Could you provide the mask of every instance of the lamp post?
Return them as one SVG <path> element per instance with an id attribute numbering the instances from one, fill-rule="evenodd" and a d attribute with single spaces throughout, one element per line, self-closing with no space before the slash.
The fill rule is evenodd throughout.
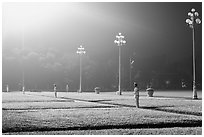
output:
<path id="1" fill-rule="evenodd" d="M 121 46 L 125 44 L 126 42 L 124 39 L 123 41 L 124 37 L 120 32 L 117 36 L 116 34 L 116 40 L 114 41 L 115 45 L 116 43 L 119 48 L 119 80 L 118 91 L 115 93 L 121 95 L 122 94 L 121 91 Z"/>
<path id="2" fill-rule="evenodd" d="M 80 58 L 80 86 L 78 92 L 81 93 L 82 91 L 82 86 L 81 88 L 82 82 L 82 57 L 81 59 L 82 54 L 85 54 L 86 52 L 84 48 L 84 46 L 83 48 L 81 44 L 76 53 L 79 54 Z"/>
<path id="3" fill-rule="evenodd" d="M 198 18 L 199 14 L 198 11 L 197 13 L 193 7 L 189 13 L 188 11 L 188 16 L 191 18 L 186 19 L 187 26 L 188 24 L 189 26 L 192 30 L 192 34 L 193 46 L 193 99 L 197 99 L 196 83 L 196 78 L 195 74 L 196 76 L 195 63 L 195 24 L 200 24 L 201 22 L 202 21 Z"/>
<path id="4" fill-rule="evenodd" d="M 22 91 L 24 95 L 25 93 L 25 88 L 24 75 L 24 69 L 23 71 L 23 75 L 22 86 Z"/>
<path id="5" fill-rule="evenodd" d="M 6 91 L 9 92 L 9 87 L 10 86 L 6 85 Z"/>
<path id="6" fill-rule="evenodd" d="M 130 69 L 129 75 L 131 76 L 129 76 L 130 80 L 130 92 L 132 88 L 132 71 L 134 60 L 130 58 L 130 63 L 129 61 Z"/>
<path id="7" fill-rule="evenodd" d="M 25 80 L 24 67 L 24 59 L 22 56 L 22 91 L 24 95 L 25 93 Z M 22 25 L 22 51 L 24 51 L 25 39 L 25 33 L 24 35 L 25 31 L 24 33 L 25 28 L 24 27 L 24 22 Z"/>

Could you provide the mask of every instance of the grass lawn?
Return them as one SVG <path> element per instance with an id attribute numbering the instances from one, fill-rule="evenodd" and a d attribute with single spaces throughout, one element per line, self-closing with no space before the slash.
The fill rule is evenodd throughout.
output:
<path id="1" fill-rule="evenodd" d="M 110 93 L 97 94 L 91 93 L 59 93 L 57 98 L 52 97 L 55 94 L 48 92 L 41 92 L 37 93 L 31 92 L 24 94 L 17 92 L 13 93 L 2 93 L 2 132 L 5 134 L 63 134 L 97 134 L 101 135 L 103 134 L 107 135 L 112 134 L 112 135 L 123 134 L 188 134 L 186 135 L 195 134 L 202 134 L 202 100 L 193 100 L 173 98 L 149 98 L 145 96 L 141 96 L 140 101 L 141 108 L 135 108 L 135 101 L 131 93 L 127 93 L 121 96 Z"/>
<path id="2" fill-rule="evenodd" d="M 3 135 L 201 135 L 202 133 L 202 127 L 195 127 L 197 128 L 192 127 L 188 127 L 188 128 L 183 127 L 181 128 L 178 127 L 174 128 L 161 128 L 137 129 L 113 129 L 95 130 L 76 130 L 58 131 L 48 131 L 30 132 L 20 132 L 6 133 Z"/>

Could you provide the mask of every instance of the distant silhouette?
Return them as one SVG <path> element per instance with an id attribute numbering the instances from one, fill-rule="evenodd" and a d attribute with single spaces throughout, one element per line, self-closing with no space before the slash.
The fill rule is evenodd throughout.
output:
<path id="1" fill-rule="evenodd" d="M 69 90 L 69 86 L 67 82 L 66 89 L 67 93 Z"/>
<path id="2" fill-rule="evenodd" d="M 57 97 L 57 88 L 55 83 L 54 86 L 55 97 Z"/>
<path id="3" fill-rule="evenodd" d="M 134 96 L 136 100 L 136 107 L 139 108 L 139 90 L 138 86 L 136 82 L 134 82 Z"/>
<path id="4" fill-rule="evenodd" d="M 187 86 L 186 87 L 186 83 L 182 78 L 181 82 L 181 86 L 182 88 L 186 88 Z"/>
<path id="5" fill-rule="evenodd" d="M 6 89 L 6 91 L 9 92 L 9 86 L 7 84 Z"/>

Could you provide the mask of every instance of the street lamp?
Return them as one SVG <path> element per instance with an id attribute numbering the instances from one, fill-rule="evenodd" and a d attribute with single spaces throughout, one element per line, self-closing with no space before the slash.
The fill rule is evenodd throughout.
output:
<path id="1" fill-rule="evenodd" d="M 116 43 L 119 48 L 119 80 L 118 91 L 115 93 L 121 95 L 122 94 L 121 91 L 121 46 L 125 44 L 126 42 L 124 39 L 123 41 L 124 37 L 120 32 L 117 36 L 116 34 L 116 40 L 114 41 L 115 45 Z"/>
<path id="2" fill-rule="evenodd" d="M 196 72 L 195 67 L 195 26 L 193 25 L 198 24 L 202 23 L 200 22 L 202 21 L 198 18 L 199 14 L 198 11 L 197 13 L 193 7 L 189 13 L 188 11 L 188 16 L 191 18 L 189 19 L 190 18 L 186 19 L 187 26 L 188 24 L 189 26 L 192 30 L 193 48 L 193 99 L 197 99 L 196 83 L 195 72 L 196 74 L 195 70 Z"/>
<path id="3" fill-rule="evenodd" d="M 85 54 L 86 52 L 84 48 L 84 46 L 83 48 L 81 44 L 76 53 L 79 54 L 80 58 L 80 84 L 79 91 L 77 91 L 81 93 L 82 92 L 81 88 L 82 78 L 82 67 L 81 69 L 82 65 L 82 57 L 81 59 L 82 54 Z"/>
<path id="4" fill-rule="evenodd" d="M 24 69 L 23 71 L 23 75 L 22 86 L 22 91 L 24 95 L 25 93 L 25 88 L 24 75 Z"/>
<path id="5" fill-rule="evenodd" d="M 24 95 L 25 93 L 25 80 L 24 67 L 24 59 L 22 56 L 22 91 Z M 22 51 L 24 51 L 25 40 L 25 36 L 24 32 L 25 28 L 24 27 L 24 22 L 22 25 Z"/>
<path id="6" fill-rule="evenodd" d="M 131 57 L 130 59 L 130 63 L 129 61 L 130 69 L 129 75 L 131 76 L 129 76 L 130 80 L 130 92 L 132 88 L 132 70 L 134 61 Z"/>
<path id="7" fill-rule="evenodd" d="M 6 85 L 6 91 L 9 92 L 9 87 L 10 86 Z"/>

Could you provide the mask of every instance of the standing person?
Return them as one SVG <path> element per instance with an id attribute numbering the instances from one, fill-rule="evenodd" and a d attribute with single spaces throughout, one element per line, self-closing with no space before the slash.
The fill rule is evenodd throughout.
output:
<path id="1" fill-rule="evenodd" d="M 136 82 L 134 82 L 134 96 L 136 100 L 136 107 L 139 108 L 139 90 L 138 86 Z"/>
<path id="2" fill-rule="evenodd" d="M 9 92 L 9 86 L 7 84 L 6 89 L 6 91 Z"/>
<path id="3" fill-rule="evenodd" d="M 67 82 L 66 89 L 67 93 L 69 90 L 69 86 Z"/>
<path id="4" fill-rule="evenodd" d="M 55 83 L 54 86 L 55 97 L 57 97 L 57 88 Z"/>

